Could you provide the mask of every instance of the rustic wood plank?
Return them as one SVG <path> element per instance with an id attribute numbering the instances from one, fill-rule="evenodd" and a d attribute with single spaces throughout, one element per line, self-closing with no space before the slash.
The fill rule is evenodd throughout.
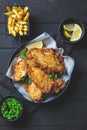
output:
<path id="1" fill-rule="evenodd" d="M 87 74 L 87 48 L 84 48 L 84 45 L 82 49 L 80 48 L 78 49 L 74 49 L 72 53 L 72 56 L 75 60 L 75 70 L 79 72 L 80 73 L 82 73 Z"/>
<path id="2" fill-rule="evenodd" d="M 0 36 L 0 48 L 12 48 L 13 44 L 13 42 L 11 36 L 1 35 Z"/>
<path id="3" fill-rule="evenodd" d="M 76 126 L 80 126 L 82 127 L 87 124 L 87 112 L 86 114 L 87 106 L 86 104 L 87 100 L 86 91 L 87 89 L 85 84 L 87 84 L 86 75 L 84 77 L 83 75 L 79 76 L 79 75 L 80 74 L 76 75 L 77 79 L 78 82 L 74 81 L 71 82 L 73 82 L 71 87 L 73 88 L 66 94 L 68 95 L 65 95 L 61 101 L 62 102 L 57 102 L 57 101 L 54 103 L 52 103 L 40 105 L 39 109 L 35 112 L 27 119 L 29 121 L 26 121 L 26 127 L 30 126 L 31 125 L 33 127 L 37 126 L 35 127 L 41 126 L 52 127 L 56 126 L 58 129 L 58 126 L 67 126 L 67 127 L 71 126 L 75 127 Z M 2 119 L 0 122 L 1 125 L 6 125 L 6 124 Z M 84 88 L 82 87 L 84 84 Z M 24 122 L 23 126 L 25 124 Z M 46 121 L 45 119 L 46 117 Z"/>
<path id="4" fill-rule="evenodd" d="M 8 66 L 10 58 L 12 54 L 12 50 L 8 49 L 9 50 L 5 49 L 1 49 L 0 52 L 0 62 L 1 60 L 0 65 L 0 73 L 6 73 Z"/>
<path id="5" fill-rule="evenodd" d="M 22 122 L 22 124 L 18 123 L 20 124 L 18 126 L 14 124 L 13 125 L 14 128 L 20 128 L 24 129 L 25 127 L 25 126 L 29 128 L 30 126 L 33 127 L 54 127 L 65 126 L 69 127 L 70 126 L 75 127 L 77 126 L 82 127 L 87 126 L 87 112 L 86 114 L 87 107 L 86 103 L 87 101 L 79 101 L 81 102 L 73 101 L 75 102 L 71 101 L 73 102 L 68 102 L 64 103 L 64 102 L 59 105 L 60 104 L 52 105 L 54 106 L 50 105 L 42 105 L 37 111 L 32 114 L 32 116 L 28 117 L 27 118 L 26 122 Z M 9 124 L 5 124 L 7 123 L 5 121 L 1 119 L 0 122 L 0 127 L 2 124 L 2 126 L 6 125 L 9 126 Z"/>
<path id="6" fill-rule="evenodd" d="M 42 33 L 45 32 L 51 33 L 55 33 L 58 34 L 58 25 L 57 24 L 53 24 L 45 23 L 47 24 L 41 23 L 36 23 L 38 24 L 30 23 L 30 34 L 31 35 L 27 36 L 20 37 L 20 40 L 19 37 L 15 37 L 15 38 L 10 35 L 4 34 L 6 35 L 0 35 L 0 40 L 1 38 L 0 44 L 0 48 L 12 48 L 14 45 L 14 49 L 15 48 L 19 47 L 19 43 L 20 41 L 20 45 L 24 44 L 24 42 L 28 41 L 36 37 Z M 4 40 L 5 39 L 7 40 Z"/>
<path id="7" fill-rule="evenodd" d="M 86 95 L 87 89 L 87 74 L 77 73 L 79 72 L 74 72 L 74 75 L 73 73 L 72 78 L 70 84 L 70 89 L 68 93 L 67 92 L 66 100 L 71 101 L 69 102 L 74 101 L 79 101 L 77 102 L 83 101 L 87 101 L 87 93 Z"/>
<path id="8" fill-rule="evenodd" d="M 5 35 L 5 31 L 6 27 L 5 29 L 5 24 L 1 23 L 0 26 L 0 36 L 3 35 Z"/>
<path id="9" fill-rule="evenodd" d="M 74 101 L 70 102 L 68 102 L 64 103 L 64 102 L 59 105 L 59 104 L 54 105 L 56 104 L 52 105 L 54 106 L 50 105 L 43 106 L 39 109 L 38 110 L 38 111 L 32 115 L 32 119 L 30 121 L 31 126 L 40 126 L 38 125 L 44 126 L 48 126 L 46 127 L 52 126 L 50 127 L 57 126 L 55 127 L 60 126 L 85 126 L 87 123 L 87 116 L 86 111 L 87 107 L 86 105 L 86 101 L 82 102 L 84 101 L 77 102 L 77 101 L 72 102 Z"/>
<path id="10" fill-rule="evenodd" d="M 77 81 L 79 82 L 76 82 L 76 80 L 72 81 L 71 85 L 72 89 L 64 98 L 63 96 L 62 102 L 57 102 L 57 101 L 54 103 L 40 105 L 39 109 L 35 112 L 27 119 L 26 123 L 26 127 L 27 127 L 31 126 L 31 130 L 33 126 L 34 127 L 37 128 L 35 127 L 41 126 L 39 127 L 46 126 L 48 128 L 49 126 L 53 128 L 54 128 L 54 125 L 57 129 L 60 126 L 64 126 L 68 128 L 70 128 L 70 126 L 75 127 L 81 127 L 81 128 L 87 124 L 87 113 L 86 115 L 87 106 L 86 104 L 87 100 L 86 91 L 87 89 L 85 84 L 87 84 L 86 76 L 77 74 L 76 76 Z M 0 121 L 0 125 L 3 125 L 10 126 L 6 123 L 1 119 Z M 25 121 L 23 125 L 22 127 L 25 126 Z M 21 127 L 19 124 L 18 128 Z M 84 88 L 82 87 L 84 84 Z M 1 90 L 2 90 L 1 86 L 0 89 Z M 5 90 L 4 92 L 6 92 Z M 46 121 L 45 119 L 46 117 Z M 17 129 L 17 126 L 16 127 Z"/>
<path id="11" fill-rule="evenodd" d="M 58 24 L 53 23 L 55 24 L 49 23 L 36 23 L 36 24 L 31 22 L 30 29 L 30 35 L 33 39 L 34 38 L 39 35 L 43 33 L 44 32 L 46 32 L 50 34 L 50 33 L 54 33 L 58 34 Z"/>
<path id="12" fill-rule="evenodd" d="M 18 5 L 27 5 L 29 6 L 30 14 L 31 12 L 31 16 L 32 20 L 34 17 L 35 21 L 44 22 L 48 22 L 48 21 L 52 22 L 56 22 L 60 21 L 65 18 L 68 17 L 73 16 L 71 17 L 76 17 L 77 19 L 77 17 L 82 20 L 85 21 L 87 20 L 86 13 L 86 0 L 83 1 L 85 2 L 81 1 L 80 1 L 78 5 L 78 0 L 75 0 L 75 2 L 67 0 L 66 1 L 66 3 L 65 3 L 61 1 L 54 0 L 50 0 L 40 1 L 42 0 L 31 1 L 25 0 L 27 1 L 21 1 L 21 4 L 20 1 L 16 1 L 12 2 L 11 0 L 8 1 L 3 1 L 5 2 L 1 1 L 0 4 L 0 13 L 1 11 L 0 20 L 2 22 L 6 22 L 5 19 L 4 15 L 3 15 L 5 11 L 5 7 L 8 5 L 9 5 L 13 6 L 15 2 L 17 6 Z M 83 7 L 84 9 L 84 10 L 82 9 Z M 67 3 L 69 4 L 66 4 Z M 70 6 L 71 5 L 73 6 Z"/>
<path id="13" fill-rule="evenodd" d="M 0 74 L 0 80 L 1 80 L 3 75 L 5 74 L 1 73 Z"/>
<path id="14" fill-rule="evenodd" d="M 30 2 L 32 1 L 28 2 L 27 1 L 25 2 L 22 1 L 20 5 L 20 2 L 16 1 L 18 2 L 14 2 L 14 3 L 11 1 L 7 2 L 1 2 L 0 5 L 1 5 L 0 9 L 4 11 L 1 11 L 2 13 L 0 17 L 0 21 L 3 22 L 7 22 L 5 20 L 5 16 L 3 15 L 5 11 L 6 6 L 9 6 L 7 5 L 13 6 L 14 4 L 15 3 L 18 5 L 24 6 L 22 5 L 27 5 L 32 8 L 30 8 L 31 15 L 31 17 L 32 15 L 35 20 L 37 13 L 39 17 L 39 19 L 38 18 L 37 16 L 37 20 L 38 19 L 37 22 L 40 18 L 41 20 L 42 18 L 41 22 L 42 20 L 43 22 L 43 17 L 41 16 L 45 14 L 45 17 L 48 17 L 47 14 L 49 14 L 51 7 L 50 9 L 48 5 L 50 4 L 47 4 L 47 1 L 44 2 L 40 1 L 34 1 Z M 40 7 L 38 6 L 41 5 Z M 46 19 L 48 18 L 44 18 Z M 41 14 L 42 12 L 42 15 Z"/>
<path id="15" fill-rule="evenodd" d="M 35 130 L 83 130 L 87 130 L 87 93 L 86 95 L 87 89 L 87 36 L 85 36 L 84 40 L 80 43 L 75 46 L 72 53 L 72 56 L 75 60 L 75 68 L 71 81 L 70 85 L 70 89 L 62 99 L 61 99 L 59 103 L 57 100 L 53 103 L 41 105 L 31 116 L 27 117 L 25 121 L 23 122 L 22 120 L 21 124 L 9 124 L 5 122 L 0 118 L 0 129 L 3 130 L 11 129 L 12 130 L 20 130 L 18 129 L 25 130 L 30 130 L 28 129 Z M 87 2 L 86 0 L 82 1 L 75 0 L 75 1 L 66 0 L 66 2 L 55 0 L 47 0 L 43 1 L 39 0 L 35 0 L 17 1 L 12 2 L 12 0 L 5 0 L 7 1 L 0 0 L 0 80 L 2 76 L 2 75 L 6 73 L 8 66 L 9 61 L 12 54 L 12 50 L 13 44 L 12 45 L 13 40 L 6 32 L 6 21 L 7 23 L 5 16 L 4 17 L 5 7 L 8 5 L 12 5 L 15 3 L 18 5 L 27 5 L 29 6 L 30 14 L 31 14 L 30 19 L 30 35 L 29 37 L 21 38 L 21 44 L 22 44 L 26 41 L 34 38 L 44 32 L 53 33 L 58 33 L 58 26 L 61 20 L 68 17 L 74 17 L 78 18 L 87 24 L 87 14 L 86 16 L 87 9 L 86 4 L 87 6 Z M 14 49 L 18 48 L 19 44 L 18 38 L 14 38 Z M 3 90 L 3 89 L 0 85 L 0 92 L 7 94 L 7 92 Z"/>
<path id="16" fill-rule="evenodd" d="M 30 26 L 30 35 L 28 36 L 24 36 L 20 38 L 20 41 L 21 45 L 25 43 L 27 41 L 29 41 L 40 35 L 45 32 L 49 33 L 49 34 L 53 33 L 58 34 L 58 24 L 46 23 L 32 23 L 31 21 Z M 19 42 L 18 38 L 14 38 L 14 47 L 18 47 Z"/>
<path id="17" fill-rule="evenodd" d="M 43 127 L 39 126 L 41 127 L 38 127 L 34 126 L 36 127 L 32 126 L 33 127 L 30 126 L 29 128 L 25 126 L 25 128 L 21 128 L 21 130 L 27 130 L 31 129 L 32 130 L 40 130 L 38 129 L 43 130 L 86 130 L 86 127 L 85 126 L 81 127 L 77 126 L 76 127 L 70 126 L 62 126 L 54 127 L 56 126 L 52 127 Z M 0 129 L 5 130 L 7 130 L 7 126 L 2 127 L 1 125 Z M 8 129 L 15 130 L 15 128 L 14 128 L 10 126 L 9 125 Z M 19 128 L 16 128 L 16 130 L 19 130 Z"/>

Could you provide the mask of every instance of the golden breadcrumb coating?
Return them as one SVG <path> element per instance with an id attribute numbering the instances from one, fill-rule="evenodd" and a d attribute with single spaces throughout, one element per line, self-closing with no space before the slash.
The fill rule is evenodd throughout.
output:
<path id="1" fill-rule="evenodd" d="M 36 101 L 42 100 L 43 92 L 42 91 L 36 84 L 32 83 L 33 84 L 28 85 L 28 91 L 29 97 L 33 100 L 38 100 Z"/>
<path id="2" fill-rule="evenodd" d="M 27 65 L 27 61 L 23 59 L 19 60 L 17 60 L 15 64 L 14 71 L 14 81 L 20 81 L 22 78 L 24 73 L 27 73 L 27 68 L 28 70 Z"/>
<path id="3" fill-rule="evenodd" d="M 35 48 L 28 50 L 28 52 L 26 54 L 29 59 L 36 59 L 36 61 L 42 70 L 43 69 L 48 73 L 53 72 L 57 72 L 61 74 L 64 74 L 65 73 L 64 60 L 64 59 L 58 51 L 57 52 L 52 49 L 44 48 L 39 48 L 41 49 L 37 48 Z"/>
<path id="4" fill-rule="evenodd" d="M 60 78 L 58 78 L 54 80 L 54 84 L 52 90 L 53 93 L 59 93 L 65 86 L 65 82 Z"/>
<path id="5" fill-rule="evenodd" d="M 44 92 L 42 93 L 47 93 L 51 92 L 51 87 L 52 89 L 53 82 L 48 76 L 45 72 L 38 67 L 35 67 L 34 65 L 34 61 L 36 60 L 30 60 L 28 66 L 29 64 L 28 74 L 30 78 L 34 83 L 38 85 L 39 88 L 42 88 L 40 89 Z"/>
<path id="6" fill-rule="evenodd" d="M 63 89 L 64 89 L 65 85 L 66 85 L 64 81 L 62 80 L 60 76 L 62 75 L 66 73 L 65 72 L 64 60 L 63 56 L 61 56 L 60 52 L 56 51 L 52 49 L 44 48 L 32 48 L 27 51 L 26 56 L 29 58 L 25 60 L 26 59 L 17 60 L 15 64 L 14 71 L 14 81 L 21 81 L 24 74 L 30 77 L 31 82 L 32 83 L 28 84 L 23 83 L 23 85 L 24 89 L 28 92 L 29 96 L 32 100 L 34 100 L 38 101 L 43 99 L 43 95 L 45 94 L 58 93 Z M 54 78 L 55 79 L 49 77 L 49 74 L 58 74 L 59 76 L 60 77 Z"/>

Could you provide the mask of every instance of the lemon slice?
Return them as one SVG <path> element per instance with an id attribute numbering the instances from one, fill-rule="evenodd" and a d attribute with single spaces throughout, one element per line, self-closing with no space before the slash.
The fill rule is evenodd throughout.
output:
<path id="1" fill-rule="evenodd" d="M 82 30 L 80 26 L 77 24 L 75 24 L 74 29 L 72 35 L 70 39 L 70 41 L 75 41 L 79 40 L 82 34 Z"/>
<path id="2" fill-rule="evenodd" d="M 71 38 L 71 36 L 68 31 L 64 30 L 64 34 L 66 38 Z"/>
<path id="3" fill-rule="evenodd" d="M 71 31 L 75 30 L 74 29 L 75 24 L 73 23 L 74 24 L 69 24 L 63 25 L 64 30 Z"/>
<path id="4" fill-rule="evenodd" d="M 38 41 L 38 42 L 33 43 L 27 46 L 28 49 L 35 48 L 42 48 L 43 46 L 43 42 L 42 41 Z"/>

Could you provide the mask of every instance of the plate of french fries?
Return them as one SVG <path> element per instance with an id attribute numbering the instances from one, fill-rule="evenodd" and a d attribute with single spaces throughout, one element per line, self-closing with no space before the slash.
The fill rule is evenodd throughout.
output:
<path id="1" fill-rule="evenodd" d="M 8 6 L 7 5 L 5 14 L 7 17 L 7 24 L 8 34 L 10 34 L 15 37 L 19 35 L 20 36 L 24 36 L 29 35 L 29 19 L 30 15 L 28 6 L 23 7 L 17 6 L 11 6 L 13 7 Z"/>

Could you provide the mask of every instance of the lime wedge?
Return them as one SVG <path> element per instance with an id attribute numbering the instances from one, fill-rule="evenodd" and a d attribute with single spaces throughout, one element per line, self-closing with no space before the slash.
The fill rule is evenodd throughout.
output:
<path id="1" fill-rule="evenodd" d="M 80 26 L 77 24 L 75 24 L 74 29 L 72 35 L 70 39 L 70 41 L 74 41 L 79 40 L 82 34 L 82 30 Z"/>
<path id="2" fill-rule="evenodd" d="M 38 42 L 33 43 L 27 46 L 28 49 L 35 48 L 42 48 L 43 46 L 43 42 L 42 41 L 38 41 Z"/>
<path id="3" fill-rule="evenodd" d="M 75 24 L 65 24 L 67 25 L 63 25 L 64 30 L 71 31 L 75 30 L 74 29 Z"/>

